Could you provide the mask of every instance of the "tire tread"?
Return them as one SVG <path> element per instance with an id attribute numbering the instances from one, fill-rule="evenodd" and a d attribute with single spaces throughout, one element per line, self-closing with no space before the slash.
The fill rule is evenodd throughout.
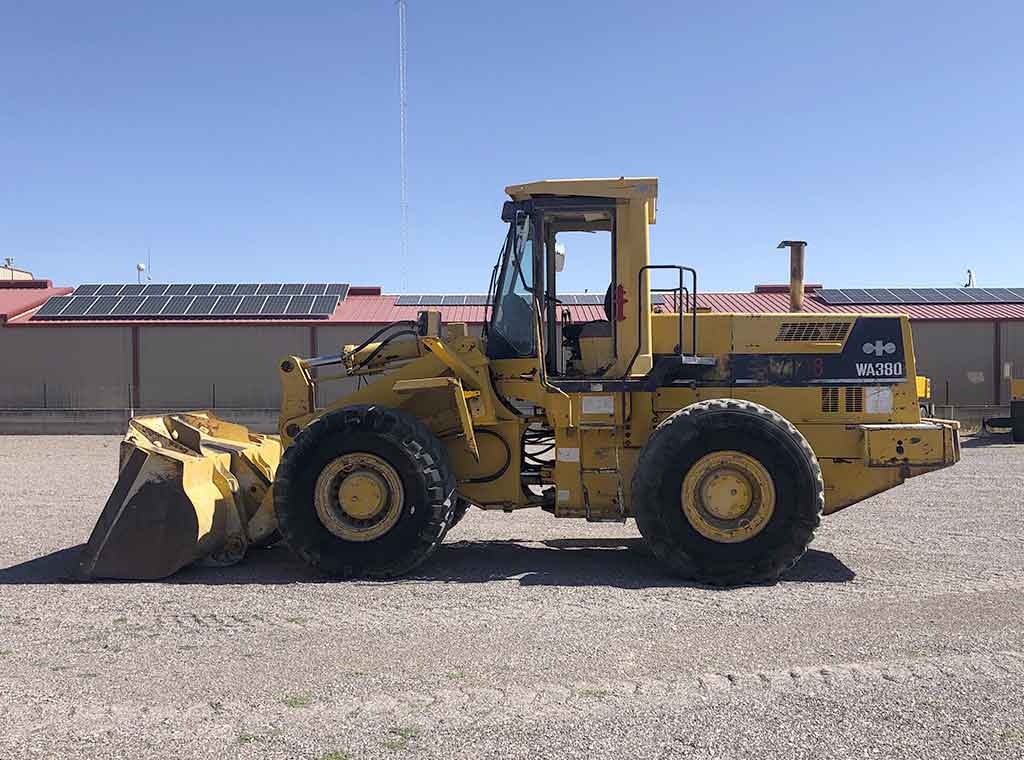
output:
<path id="1" fill-rule="evenodd" d="M 450 524 L 454 507 L 455 482 L 444 446 L 422 422 L 395 409 L 373 405 L 359 405 L 345 408 L 323 415 L 303 429 L 283 454 L 274 482 L 275 511 L 282 536 L 291 549 L 307 563 L 329 575 L 344 578 L 362 577 L 380 579 L 396 577 L 409 572 L 426 560 L 439 546 Z M 430 515 L 421 528 L 410 551 L 390 561 L 363 567 L 338 562 L 337 556 L 326 556 L 302 540 L 289 517 L 291 506 L 291 485 L 301 467 L 315 454 L 328 438 L 349 431 L 372 432 L 397 444 L 407 453 L 426 481 Z"/>

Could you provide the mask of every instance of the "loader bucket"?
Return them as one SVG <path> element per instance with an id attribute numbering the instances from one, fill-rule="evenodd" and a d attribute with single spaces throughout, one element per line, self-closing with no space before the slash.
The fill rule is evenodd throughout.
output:
<path id="1" fill-rule="evenodd" d="M 192 412 L 133 418 L 121 447 L 119 478 L 80 557 L 77 574 L 84 579 L 109 578 L 149 580 L 163 578 L 200 559 L 212 564 L 231 564 L 242 559 L 248 547 L 270 543 L 276 535 L 271 484 L 280 458 L 280 443 L 276 437 L 251 433 L 247 428 L 224 421 L 207 412 Z"/>

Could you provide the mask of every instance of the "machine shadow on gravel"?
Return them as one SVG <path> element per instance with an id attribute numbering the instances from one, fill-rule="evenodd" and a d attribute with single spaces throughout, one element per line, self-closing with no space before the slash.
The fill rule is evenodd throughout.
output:
<path id="1" fill-rule="evenodd" d="M 642 538 L 581 538 L 551 539 L 533 543 L 522 543 L 514 540 L 462 541 L 444 545 L 431 560 L 408 580 L 435 580 L 457 583 L 471 583 L 515 579 L 523 586 L 604 586 L 627 589 L 684 587 L 718 589 L 714 586 L 675 577 L 667 573 L 655 559 Z M 856 574 L 831 553 L 810 549 L 794 567 L 780 578 L 780 582 L 822 582 L 839 583 L 851 581 Z"/>
<path id="2" fill-rule="evenodd" d="M 495 580 L 517 580 L 521 586 L 604 586 L 627 589 L 684 587 L 715 588 L 670 576 L 658 565 L 641 538 L 567 538 L 532 542 L 504 540 L 458 541 L 443 544 L 428 562 L 409 575 L 399 579 L 369 582 L 376 584 L 404 584 L 435 581 L 450 583 L 482 583 Z M 157 583 L 213 585 L 250 584 L 327 583 L 335 581 L 315 571 L 280 545 L 251 552 L 243 563 L 229 567 L 193 566 Z M 74 583 L 74 569 L 83 545 L 76 545 L 6 568 L 0 568 L 0 585 Z M 832 553 L 810 549 L 795 566 L 781 577 L 780 582 L 844 583 L 854 579 L 855 573 Z"/>
<path id="3" fill-rule="evenodd" d="M 990 432 L 986 433 L 965 437 L 961 440 L 961 448 L 966 449 L 983 448 L 991 446 L 1014 446 L 1011 433 L 1007 432 Z"/>

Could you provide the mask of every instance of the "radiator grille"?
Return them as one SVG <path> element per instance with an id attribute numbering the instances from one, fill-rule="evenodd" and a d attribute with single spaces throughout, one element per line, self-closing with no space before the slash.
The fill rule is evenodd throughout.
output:
<path id="1" fill-rule="evenodd" d="M 802 322 L 782 323 L 775 341 L 779 342 L 840 342 L 844 341 L 850 328 L 851 322 L 809 322 Z"/>
<path id="2" fill-rule="evenodd" d="M 839 389 L 835 387 L 821 387 L 821 408 L 823 413 L 837 413 L 839 410 Z"/>
<path id="3" fill-rule="evenodd" d="M 863 412 L 864 404 L 864 389 L 860 387 L 847 387 L 845 390 L 845 411 L 848 413 L 859 413 Z"/>

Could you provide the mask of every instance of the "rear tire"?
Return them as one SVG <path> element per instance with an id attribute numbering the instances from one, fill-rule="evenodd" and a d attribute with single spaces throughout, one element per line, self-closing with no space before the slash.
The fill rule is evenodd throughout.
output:
<path id="1" fill-rule="evenodd" d="M 399 411 L 376 406 L 352 406 L 324 415 L 303 430 L 283 455 L 274 483 L 275 512 L 282 538 L 299 557 L 329 575 L 344 578 L 358 577 L 387 578 L 405 574 L 426 560 L 440 544 L 454 511 L 454 481 L 445 447 L 421 422 Z M 376 494 L 383 500 L 377 524 L 371 515 L 348 516 L 339 502 L 333 508 L 338 516 L 330 529 L 321 510 L 324 478 L 338 471 L 338 463 L 353 459 L 378 463 L 379 472 L 361 476 L 360 493 Z M 336 475 L 342 484 L 352 475 Z"/>
<path id="2" fill-rule="evenodd" d="M 641 453 L 632 482 L 632 497 L 637 525 L 656 557 L 677 575 L 715 585 L 773 581 L 802 557 L 816 530 L 824 504 L 824 487 L 820 467 L 807 441 L 797 429 L 778 414 L 754 402 L 720 399 L 701 402 L 676 412 L 658 426 Z M 688 472 L 717 452 L 730 452 L 738 462 L 750 462 L 750 472 L 766 475 L 765 488 L 773 506 L 762 515 L 764 522 L 750 536 L 742 537 L 742 530 L 722 531 L 716 541 L 708 537 L 709 525 L 693 521 L 684 507 L 684 490 Z"/>

